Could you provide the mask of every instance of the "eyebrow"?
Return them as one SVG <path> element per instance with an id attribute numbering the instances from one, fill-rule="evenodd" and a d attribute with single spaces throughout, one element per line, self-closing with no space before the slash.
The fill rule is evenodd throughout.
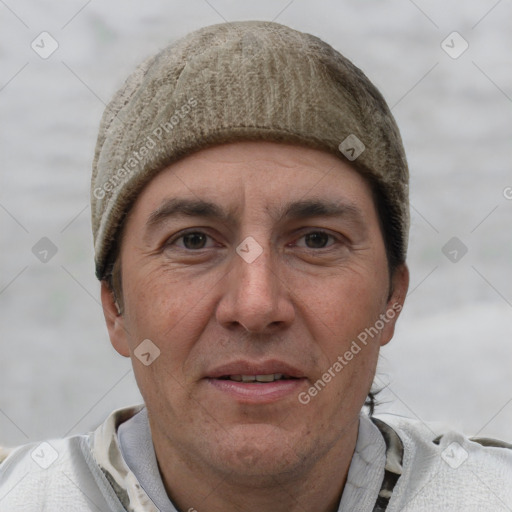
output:
<path id="1" fill-rule="evenodd" d="M 274 221 L 293 220 L 299 220 L 314 217 L 346 217 L 364 226 L 364 216 L 359 207 L 352 203 L 325 199 L 308 199 L 291 202 L 278 207 L 266 208 Z M 160 206 L 151 213 L 146 223 L 146 230 L 148 234 L 169 218 L 182 216 L 191 217 L 199 217 L 216 220 L 226 223 L 236 223 L 236 217 L 233 211 L 227 211 L 217 204 L 210 201 L 198 199 L 171 198 L 164 200 Z"/>

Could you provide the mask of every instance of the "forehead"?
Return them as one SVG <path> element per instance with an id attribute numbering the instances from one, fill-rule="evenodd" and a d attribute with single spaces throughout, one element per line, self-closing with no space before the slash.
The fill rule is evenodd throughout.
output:
<path id="1" fill-rule="evenodd" d="M 344 215 L 363 222 L 368 221 L 374 209 L 372 192 L 368 183 L 351 165 L 340 158 L 320 150 L 287 144 L 259 141 L 230 143 L 205 149 L 188 156 L 164 169 L 149 182 L 138 196 L 130 216 L 142 217 L 149 227 L 165 217 L 176 215 L 216 218 L 224 222 L 236 223 L 244 212 L 259 212 L 275 223 L 290 218 Z"/>

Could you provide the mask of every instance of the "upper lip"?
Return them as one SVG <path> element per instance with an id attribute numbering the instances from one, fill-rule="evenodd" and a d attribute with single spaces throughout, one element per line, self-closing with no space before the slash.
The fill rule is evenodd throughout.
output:
<path id="1" fill-rule="evenodd" d="M 273 360 L 258 361 L 238 360 L 218 366 L 209 371 L 206 376 L 209 378 L 219 378 L 224 376 L 237 375 L 267 375 L 279 373 L 292 377 L 299 378 L 305 377 L 304 373 L 295 367 L 283 361 L 272 359 Z"/>

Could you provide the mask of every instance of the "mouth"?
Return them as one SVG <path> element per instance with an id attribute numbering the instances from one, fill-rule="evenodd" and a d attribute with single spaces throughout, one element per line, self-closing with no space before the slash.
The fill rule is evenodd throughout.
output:
<path id="1" fill-rule="evenodd" d="M 280 373 L 274 373 L 276 374 L 256 375 L 227 375 L 219 377 L 220 380 L 230 380 L 235 382 L 254 383 L 266 383 L 279 381 L 284 380 L 298 379 L 298 377 L 294 377 Z"/>
<path id="2" fill-rule="evenodd" d="M 210 372 L 206 379 L 216 394 L 220 394 L 229 400 L 245 404 L 263 404 L 270 403 L 296 396 L 306 385 L 307 379 L 300 370 L 281 361 L 272 360 L 258 363 L 246 361 L 239 361 L 224 365 Z"/>

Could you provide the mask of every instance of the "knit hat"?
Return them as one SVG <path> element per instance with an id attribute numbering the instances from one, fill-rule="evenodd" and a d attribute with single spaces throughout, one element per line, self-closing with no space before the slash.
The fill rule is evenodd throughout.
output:
<path id="1" fill-rule="evenodd" d="M 386 216 L 382 221 L 385 229 L 392 234 L 392 247 L 399 261 L 405 261 L 409 226 L 408 169 L 399 130 L 382 96 L 360 69 L 319 38 L 273 22 L 257 21 L 241 21 L 208 26 L 189 34 L 143 62 L 129 77 L 106 108 L 102 118 L 94 157 L 91 190 L 92 229 L 94 237 L 96 273 L 99 280 L 107 277 L 122 222 L 141 189 L 161 170 L 186 155 L 212 145 L 243 140 L 259 140 L 294 143 L 329 152 L 348 162 L 377 187 L 384 199 Z"/>

